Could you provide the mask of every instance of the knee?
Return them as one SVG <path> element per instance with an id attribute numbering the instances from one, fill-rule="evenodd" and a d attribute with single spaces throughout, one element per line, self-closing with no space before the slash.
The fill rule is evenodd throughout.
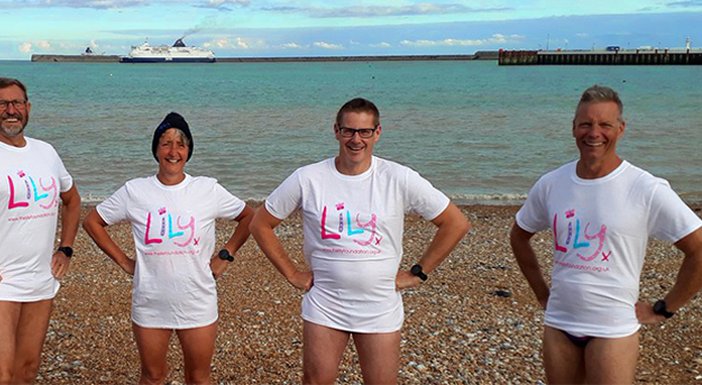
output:
<path id="1" fill-rule="evenodd" d="M 31 360 L 20 363 L 15 369 L 13 381 L 16 383 L 33 383 L 37 375 L 39 368 L 39 360 Z"/>
<path id="2" fill-rule="evenodd" d="M 13 376 L 13 371 L 9 368 L 1 368 L 0 366 L 0 385 L 6 385 L 11 384 L 11 383 Z"/>
<path id="3" fill-rule="evenodd" d="M 332 384 L 335 383 L 337 376 L 337 371 L 329 371 L 319 370 L 319 368 L 309 367 L 303 367 L 303 376 L 302 383 L 305 385 Z"/>
<path id="4" fill-rule="evenodd" d="M 186 370 L 184 375 L 186 384 L 192 385 L 207 384 L 211 384 L 210 377 L 210 370 L 208 367 L 207 369 L 197 370 Z"/>
<path id="5" fill-rule="evenodd" d="M 141 377 L 140 384 L 147 385 L 159 385 L 164 383 L 166 378 L 168 374 L 168 367 L 164 365 L 165 366 L 159 367 L 148 367 L 142 366 L 141 373 Z"/>

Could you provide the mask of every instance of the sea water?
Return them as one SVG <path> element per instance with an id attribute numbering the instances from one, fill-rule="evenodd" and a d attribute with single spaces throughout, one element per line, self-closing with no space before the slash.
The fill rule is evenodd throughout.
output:
<path id="1" fill-rule="evenodd" d="M 337 110 L 345 101 L 358 96 L 373 100 L 380 108 L 383 131 L 375 154 L 411 166 L 459 203 L 518 203 L 541 174 L 579 156 L 571 134 L 574 109 L 583 90 L 594 84 L 608 85 L 619 91 L 625 105 L 626 132 L 617 149 L 622 157 L 669 181 L 687 202 L 702 202 L 702 156 L 699 149 L 702 138 L 702 66 L 499 66 L 493 61 L 440 61 L 168 64 L 77 63 L 43 63 L 0 61 L 0 76 L 17 77 L 28 85 L 32 108 L 26 135 L 53 143 L 87 200 L 98 200 L 112 193 L 128 179 L 156 173 L 157 165 L 151 154 L 152 131 L 169 111 L 178 111 L 189 121 L 194 137 L 194 154 L 186 169 L 189 174 L 213 176 L 239 198 L 261 200 L 297 167 L 335 155 L 339 149 L 331 127 Z"/>

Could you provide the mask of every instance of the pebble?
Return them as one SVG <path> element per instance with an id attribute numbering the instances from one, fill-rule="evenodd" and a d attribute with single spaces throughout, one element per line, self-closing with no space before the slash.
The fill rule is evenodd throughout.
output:
<path id="1" fill-rule="evenodd" d="M 544 385 L 545 378 L 541 358 L 542 311 L 513 259 L 507 237 L 517 208 L 507 206 L 470 206 L 463 208 L 475 227 L 425 284 L 404 293 L 405 320 L 402 332 L 399 383 L 408 385 L 441 384 L 451 385 L 511 383 Z M 139 376 L 139 361 L 132 333 L 130 315 L 131 280 L 91 242 L 84 231 L 80 229 L 74 248 L 81 258 L 75 258 L 58 294 L 43 351 L 38 384 L 75 385 L 137 383 Z M 213 384 L 298 384 L 301 378 L 302 352 L 302 321 L 299 315 L 301 292 L 291 287 L 250 239 L 238 254 L 236 261 L 217 282 L 220 308 L 219 329 L 213 361 Z M 636 384 L 683 384 L 702 380 L 699 370 L 702 365 L 702 296 L 698 295 L 678 314 L 663 325 L 642 328 L 640 336 L 641 347 Z M 641 299 L 652 302 L 663 297 L 674 281 L 681 262 L 679 251 L 665 242 L 651 241 L 642 277 Z M 433 236 L 434 225 L 410 215 L 406 220 L 403 270 L 412 265 Z M 292 259 L 303 263 L 301 218 L 296 213 L 276 229 Z M 337 383 L 346 385 L 363 384 L 354 344 L 350 342 L 342 358 Z M 167 384 L 183 384 L 183 360 L 178 338 L 172 337 L 167 358 L 170 371 Z M 545 273 L 550 272 L 552 243 L 549 233 L 535 234 L 533 244 Z M 108 227 L 114 239 L 129 255 L 134 256 L 131 231 L 125 223 Z M 231 222 L 217 221 L 217 245 L 223 244 L 234 230 Z"/>

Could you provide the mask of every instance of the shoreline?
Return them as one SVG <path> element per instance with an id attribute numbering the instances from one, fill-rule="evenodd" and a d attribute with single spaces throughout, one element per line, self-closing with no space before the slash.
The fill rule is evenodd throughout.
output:
<path id="1" fill-rule="evenodd" d="M 461 205 L 474 228 L 422 287 L 403 291 L 405 318 L 402 334 L 399 382 L 405 384 L 544 383 L 545 379 L 540 355 L 543 314 L 512 256 L 508 236 L 518 206 Z M 43 352 L 38 383 L 63 384 L 99 384 L 136 383 L 139 373 L 139 361 L 131 330 L 130 307 L 131 278 L 119 269 L 80 229 L 75 243 L 71 269 L 54 301 L 54 308 Z M 219 300 L 219 322 L 212 376 L 215 384 L 298 384 L 301 374 L 302 321 L 299 314 L 302 294 L 287 283 L 257 247 L 253 239 L 249 239 L 225 274 L 217 281 Z M 702 300 L 698 295 L 665 324 L 641 327 L 641 346 L 636 383 L 680 384 L 702 380 Z M 682 255 L 668 243 L 650 241 L 643 272 L 640 299 L 652 302 L 666 293 L 675 281 Z M 406 269 L 416 261 L 433 235 L 434 225 L 415 216 L 406 216 L 403 243 L 404 255 L 401 267 Z M 302 227 L 299 213 L 295 213 L 277 228 L 281 241 L 295 263 L 302 265 Z M 358 384 L 361 380 L 357 359 L 351 342 L 341 362 L 338 384 Z M 168 380 L 173 384 L 183 384 L 182 357 L 177 339 L 172 337 L 167 360 L 171 370 Z M 552 242 L 548 231 L 535 235 L 533 243 L 545 274 L 550 274 Z M 130 256 L 134 256 L 131 228 L 123 221 L 107 228 L 113 238 Z M 234 229 L 232 221 L 216 221 L 216 245 L 222 245 Z M 91 206 L 84 204 L 80 213 L 83 219 Z"/>
<path id="2" fill-rule="evenodd" d="M 475 210 L 486 209 L 498 209 L 513 210 L 515 213 L 522 206 L 524 202 L 505 201 L 505 204 L 488 202 L 486 203 L 457 203 L 452 200 L 453 203 L 464 212 L 471 212 L 474 208 Z M 84 210 L 93 208 L 99 204 L 103 200 L 93 200 L 89 201 L 81 201 L 81 209 Z M 686 202 L 689 207 L 695 212 L 699 214 L 702 213 L 702 202 Z M 264 200 L 243 200 L 249 205 L 254 208 L 256 208 L 262 204 L 263 204 Z M 407 215 L 412 217 L 412 214 Z"/>

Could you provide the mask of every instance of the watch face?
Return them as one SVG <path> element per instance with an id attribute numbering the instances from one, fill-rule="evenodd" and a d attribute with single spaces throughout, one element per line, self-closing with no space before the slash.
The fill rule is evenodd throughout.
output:
<path id="1" fill-rule="evenodd" d="M 410 272 L 413 275 L 418 277 L 423 281 L 427 281 L 428 277 L 423 271 L 422 266 L 418 264 L 416 264 L 411 267 Z"/>
<path id="2" fill-rule="evenodd" d="M 654 313 L 661 315 L 667 318 L 669 318 L 673 316 L 675 314 L 668 311 L 667 310 L 665 301 L 661 300 L 659 300 L 654 304 L 653 309 Z"/>
<path id="3" fill-rule="evenodd" d="M 229 253 L 226 249 L 221 249 L 218 255 L 220 259 L 227 260 L 227 261 L 231 262 L 235 259 Z"/>

